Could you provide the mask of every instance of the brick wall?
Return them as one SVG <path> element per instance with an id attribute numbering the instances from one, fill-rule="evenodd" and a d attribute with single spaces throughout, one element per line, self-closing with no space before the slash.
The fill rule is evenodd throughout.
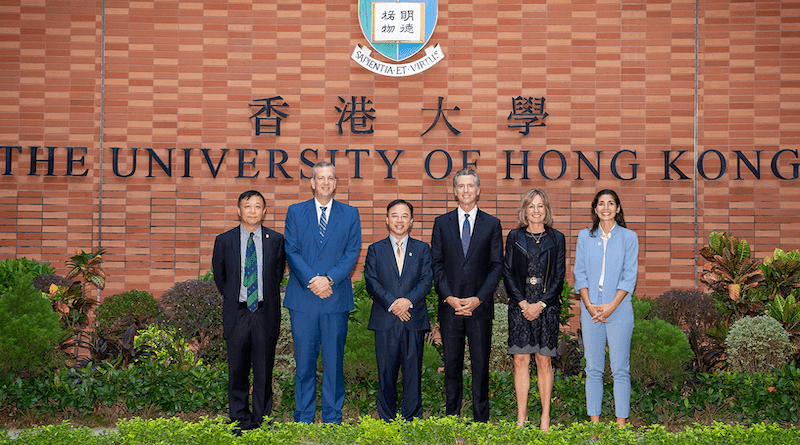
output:
<path id="1" fill-rule="evenodd" d="M 173 284 L 208 271 L 214 236 L 236 224 L 235 201 L 240 192 L 254 187 L 266 195 L 270 209 L 267 224 L 281 232 L 287 206 L 312 197 L 300 152 L 309 148 L 326 160 L 334 149 L 340 182 L 337 198 L 360 208 L 365 247 L 385 235 L 384 206 L 397 196 L 412 201 L 418 210 L 412 235 L 429 241 L 434 217 L 455 206 L 448 176 L 443 151 L 451 155 L 454 172 L 465 160 L 476 165 L 482 181 L 481 208 L 501 218 L 506 232 L 514 226 L 519 196 L 532 187 L 545 188 L 552 200 L 556 227 L 567 235 L 569 279 L 576 233 L 589 224 L 589 202 L 598 188 L 615 188 L 620 194 L 629 226 L 641 236 L 639 293 L 654 297 L 669 289 L 695 287 L 696 252 L 712 230 L 727 230 L 750 241 L 760 258 L 777 248 L 800 248 L 800 179 L 791 179 L 800 161 L 800 3 L 775 1 L 532 1 L 444 0 L 439 3 L 439 21 L 429 45 L 441 44 L 445 59 L 422 74 L 398 79 L 372 74 L 349 59 L 355 46 L 368 44 L 359 27 L 357 3 L 351 0 L 281 1 L 105 1 L 105 30 L 102 3 L 41 0 L 0 6 L 0 221 L 0 259 L 22 256 L 48 261 L 65 273 L 64 261 L 77 249 L 106 248 L 107 295 L 136 288 L 159 294 Z M 373 101 L 372 134 L 338 133 L 340 99 L 353 96 Z M 508 125 L 513 96 L 546 98 L 546 127 L 533 127 L 526 137 Z M 252 101 L 280 95 L 288 106 L 280 134 L 255 135 Z M 442 120 L 425 136 L 420 136 L 432 123 L 440 96 L 449 121 L 461 134 L 451 133 Z M 401 149 L 390 180 L 380 150 L 390 159 Z M 737 151 L 756 167 L 760 155 L 760 179 L 737 156 Z M 528 151 L 527 179 L 523 179 L 523 151 Z M 157 162 L 167 163 L 172 148 L 171 176 Z M 702 160 L 703 176 L 694 169 L 695 156 Z M 363 150 L 356 176 L 356 154 L 346 150 Z M 577 152 L 598 170 L 598 179 Z"/>

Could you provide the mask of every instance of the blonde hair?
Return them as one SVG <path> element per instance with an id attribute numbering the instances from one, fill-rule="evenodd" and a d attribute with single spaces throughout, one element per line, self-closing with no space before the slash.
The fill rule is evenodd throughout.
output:
<path id="1" fill-rule="evenodd" d="M 553 220 L 551 207 L 550 206 L 549 199 L 544 191 L 539 189 L 532 189 L 522 196 L 518 212 L 518 221 L 520 227 L 526 227 L 528 224 L 526 213 L 527 208 L 536 196 L 541 196 L 545 209 L 544 225 L 548 227 L 552 227 Z"/>

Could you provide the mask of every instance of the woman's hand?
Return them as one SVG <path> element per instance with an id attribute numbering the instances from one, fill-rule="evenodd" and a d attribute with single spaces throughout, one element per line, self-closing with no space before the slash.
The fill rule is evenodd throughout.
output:
<path id="1" fill-rule="evenodd" d="M 608 317 L 610 317 L 618 306 L 612 302 L 613 303 L 603 304 L 591 305 L 589 310 L 592 317 L 593 323 L 599 322 L 606 323 Z M 592 314 L 592 309 L 594 310 L 594 314 Z"/>
<path id="2" fill-rule="evenodd" d="M 536 303 L 531 304 L 525 301 L 520 302 L 520 306 L 523 315 L 528 321 L 532 321 L 538 318 L 543 310 L 542 304 Z"/>

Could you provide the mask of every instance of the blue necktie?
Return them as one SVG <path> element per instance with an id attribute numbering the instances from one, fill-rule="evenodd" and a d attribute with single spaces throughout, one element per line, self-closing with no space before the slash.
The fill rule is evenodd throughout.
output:
<path id="1" fill-rule="evenodd" d="M 463 224 L 461 240 L 463 253 L 465 257 L 467 254 L 470 242 L 470 229 L 469 214 L 465 214 L 464 224 Z"/>
<path id="2" fill-rule="evenodd" d="M 253 233 L 250 233 L 246 248 L 245 271 L 243 284 L 247 289 L 247 306 L 250 311 L 253 312 L 258 308 L 258 290 L 257 269 L 258 265 Z"/>
<path id="3" fill-rule="evenodd" d="M 326 207 L 320 207 L 321 211 L 321 216 L 319 222 L 319 231 L 320 239 L 323 239 L 324 237 L 327 225 L 326 211 Z"/>

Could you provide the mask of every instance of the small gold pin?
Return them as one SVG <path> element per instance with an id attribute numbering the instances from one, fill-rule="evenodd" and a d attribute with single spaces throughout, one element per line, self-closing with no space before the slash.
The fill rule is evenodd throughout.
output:
<path id="1" fill-rule="evenodd" d="M 601 246 L 602 244 L 602 242 L 598 242 L 598 246 Z"/>
<path id="2" fill-rule="evenodd" d="M 409 252 L 409 256 L 413 256 L 413 253 L 411 252 Z"/>

